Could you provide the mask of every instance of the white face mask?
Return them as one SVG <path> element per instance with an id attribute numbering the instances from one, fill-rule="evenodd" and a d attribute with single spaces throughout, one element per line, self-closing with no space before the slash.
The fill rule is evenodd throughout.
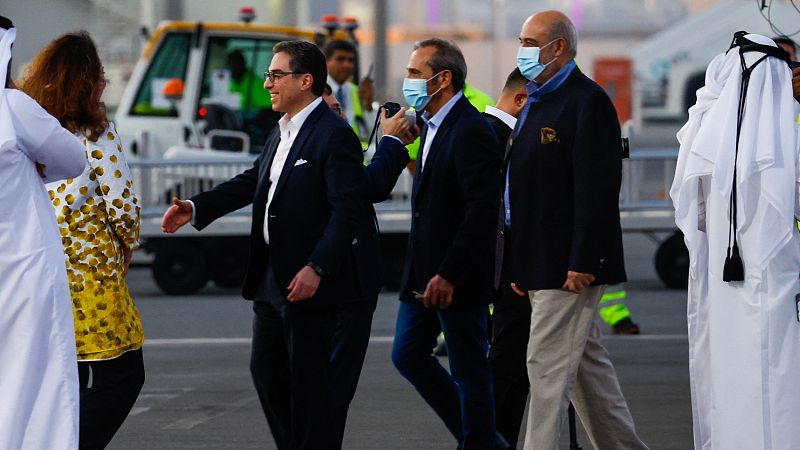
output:
<path id="1" fill-rule="evenodd" d="M 541 47 L 519 47 L 517 58 L 517 65 L 522 75 L 529 80 L 533 80 L 541 74 L 548 65 L 555 61 L 555 56 L 550 62 L 543 64 L 539 61 L 540 51 L 543 48 L 548 46 L 558 39 L 555 39 Z"/>

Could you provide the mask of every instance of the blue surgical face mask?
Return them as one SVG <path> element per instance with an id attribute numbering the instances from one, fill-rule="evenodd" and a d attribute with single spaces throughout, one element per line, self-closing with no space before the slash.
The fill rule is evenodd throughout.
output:
<path id="1" fill-rule="evenodd" d="M 557 40 L 553 40 L 541 47 L 520 47 L 517 56 L 517 65 L 522 75 L 529 80 L 533 80 L 539 76 L 549 64 L 556 60 L 554 59 L 543 65 L 539 60 L 540 50 L 556 41 Z"/>
<path id="2" fill-rule="evenodd" d="M 404 97 L 408 105 L 416 110 L 422 111 L 427 105 L 432 97 L 442 89 L 440 88 L 432 94 L 427 94 L 427 82 L 435 78 L 444 71 L 440 71 L 440 72 L 427 79 L 422 79 L 404 78 L 402 89 Z"/>

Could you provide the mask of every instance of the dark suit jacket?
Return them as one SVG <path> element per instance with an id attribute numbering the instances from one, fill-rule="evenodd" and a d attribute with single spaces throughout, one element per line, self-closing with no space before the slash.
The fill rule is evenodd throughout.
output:
<path id="1" fill-rule="evenodd" d="M 504 151 L 509 137 L 512 131 L 512 128 L 508 126 L 505 122 L 493 115 L 484 112 L 482 114 L 489 123 L 493 130 L 497 138 L 499 143 L 500 153 L 502 155 Z"/>
<path id="2" fill-rule="evenodd" d="M 365 193 L 366 201 L 365 214 L 359 224 L 359 230 L 354 248 L 356 252 L 356 264 L 359 281 L 365 301 L 376 301 L 382 285 L 382 259 L 377 218 L 372 203 L 378 203 L 388 199 L 400 175 L 407 165 L 409 160 L 408 152 L 402 143 L 392 138 L 382 138 L 379 143 L 370 163 L 364 170 L 367 182 Z"/>
<path id="3" fill-rule="evenodd" d="M 524 290 L 560 289 L 566 280 L 567 272 L 573 271 L 593 274 L 596 278 L 595 284 L 613 284 L 625 281 L 625 274 L 618 203 L 621 180 L 621 133 L 615 109 L 603 89 L 575 68 L 559 88 L 548 94 L 531 108 L 525 121 L 521 126 L 510 150 L 510 188 L 513 280 Z"/>
<path id="4" fill-rule="evenodd" d="M 505 255 L 506 238 L 504 224 L 504 200 L 505 170 L 501 168 L 500 176 L 500 182 L 499 203 L 497 229 L 498 235 L 495 250 L 495 259 L 494 272 L 495 274 L 494 287 L 499 290 L 501 278 L 506 279 L 510 278 L 510 255 Z M 498 152 L 502 159 L 505 153 L 509 138 L 513 130 L 507 124 L 497 117 L 484 112 L 483 115 L 494 131 L 499 143 Z"/>
<path id="5" fill-rule="evenodd" d="M 195 205 L 195 228 L 202 229 L 217 218 L 252 203 L 253 211 L 248 268 L 242 291 L 245 299 L 253 299 L 269 263 L 284 294 L 289 294 L 285 288 L 298 271 L 311 261 L 325 271 L 316 295 L 308 301 L 318 305 L 360 298 L 362 294 L 355 272 L 354 242 L 360 221 L 366 215 L 364 198 L 365 178 L 359 141 L 349 126 L 336 116 L 323 101 L 309 115 L 300 130 L 288 155 L 269 209 L 270 246 L 264 242 L 263 229 L 268 191 L 270 186 L 269 172 L 280 137 L 279 127 L 275 127 L 268 138 L 264 150 L 251 168 L 230 180 L 192 198 Z M 308 162 L 295 166 L 300 158 Z"/>
<path id="6" fill-rule="evenodd" d="M 445 118 L 435 136 L 424 165 L 418 164 L 412 191 L 412 222 L 405 266 L 401 284 L 401 300 L 413 300 L 412 290 L 423 291 L 431 278 L 438 274 L 455 285 L 453 306 L 483 304 L 490 300 L 493 281 L 493 269 L 494 233 L 498 208 L 500 156 L 497 149 L 499 145 L 488 123 L 464 97 L 458 100 Z M 424 148 L 427 125 L 423 130 L 420 150 Z"/>

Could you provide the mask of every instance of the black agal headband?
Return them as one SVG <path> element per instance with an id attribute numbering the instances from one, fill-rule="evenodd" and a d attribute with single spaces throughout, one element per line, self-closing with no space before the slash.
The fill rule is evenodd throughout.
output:
<path id="1" fill-rule="evenodd" d="M 742 122 L 745 112 L 746 98 L 751 74 L 754 68 L 768 57 L 774 57 L 788 63 L 790 62 L 788 53 L 780 47 L 761 44 L 751 41 L 745 37 L 748 33 L 744 31 L 738 31 L 734 35 L 729 51 L 738 48 L 742 70 L 742 76 L 740 88 L 737 119 L 736 142 L 732 187 L 730 198 L 730 204 L 727 254 L 723 270 L 723 278 L 725 282 L 744 281 L 744 271 L 743 262 L 739 254 L 736 232 L 737 216 L 737 171 L 738 149 Z M 749 67 L 745 63 L 744 54 L 749 52 L 757 52 L 765 54 Z"/>
<path id="2" fill-rule="evenodd" d="M 10 29 L 14 27 L 12 21 L 6 17 L 2 16 L 0 16 L 0 28 L 6 29 L 6 30 Z"/>

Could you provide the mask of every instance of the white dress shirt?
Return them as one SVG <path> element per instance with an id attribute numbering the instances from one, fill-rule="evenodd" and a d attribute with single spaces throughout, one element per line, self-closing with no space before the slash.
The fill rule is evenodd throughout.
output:
<path id="1" fill-rule="evenodd" d="M 265 242 L 269 244 L 268 226 L 269 212 L 269 208 L 281 173 L 293 143 L 303 124 L 312 111 L 322 102 L 322 97 L 318 97 L 291 119 L 285 113 L 278 123 L 281 138 L 276 151 L 270 171 L 270 185 L 264 220 L 263 231 Z M 192 209 L 192 213 L 191 224 L 195 224 L 196 218 L 196 211 L 194 202 L 187 200 L 190 204 Z"/>
<path id="2" fill-rule="evenodd" d="M 350 124 L 351 128 L 355 126 L 355 115 L 354 108 L 352 104 L 352 93 L 351 89 L 352 82 L 346 81 L 342 84 L 337 83 L 329 74 L 327 80 L 328 84 L 331 86 L 332 94 L 340 104 L 341 109 L 345 113 L 347 122 Z M 341 94 L 337 93 L 341 90 Z"/>
<path id="3" fill-rule="evenodd" d="M 425 142 L 422 151 L 422 157 L 420 166 L 420 170 L 423 170 L 432 143 L 437 133 L 439 127 L 443 122 L 450 111 L 455 104 L 463 95 L 463 91 L 459 91 L 438 111 L 431 117 L 427 110 L 422 117 L 426 121 L 428 128 L 426 134 Z"/>
<path id="4" fill-rule="evenodd" d="M 499 119 L 506 124 L 512 131 L 515 127 L 517 120 L 515 117 L 493 106 L 488 106 L 488 104 L 485 108 L 485 113 L 493 116 Z"/>
<path id="5" fill-rule="evenodd" d="M 292 146 L 303 124 L 312 111 L 322 102 L 322 98 L 318 97 L 303 109 L 290 119 L 288 114 L 284 114 L 278 123 L 280 134 L 280 140 L 276 149 L 269 175 L 270 186 L 269 188 L 263 227 L 264 239 L 267 244 L 269 244 L 269 233 L 268 229 L 269 217 L 269 209 L 281 174 L 284 169 L 285 163 Z"/>

